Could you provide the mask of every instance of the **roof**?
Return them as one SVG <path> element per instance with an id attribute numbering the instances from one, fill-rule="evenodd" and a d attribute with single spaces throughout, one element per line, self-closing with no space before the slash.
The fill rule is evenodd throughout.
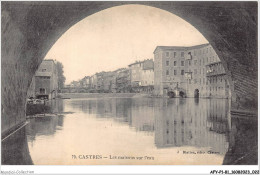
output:
<path id="1" fill-rule="evenodd" d="M 55 63 L 56 62 L 52 59 L 44 59 L 43 62 L 46 61 L 51 61 Z"/>
<path id="2" fill-rule="evenodd" d="M 168 50 L 185 50 L 196 49 L 205 47 L 211 44 L 207 43 L 205 44 L 198 45 L 192 46 L 157 46 L 154 51 L 153 53 L 155 53 L 157 49 Z"/>
<path id="3" fill-rule="evenodd" d="M 220 61 L 214 61 L 216 62 L 212 62 L 205 65 L 208 66 L 220 63 L 222 64 L 222 62 Z"/>
<path id="4" fill-rule="evenodd" d="M 204 44 L 198 45 L 188 47 L 187 46 L 188 50 L 193 49 L 197 49 L 205 47 L 211 45 L 208 43 Z"/>
<path id="5" fill-rule="evenodd" d="M 152 59 L 147 59 L 149 60 L 144 60 L 143 69 L 143 70 L 147 70 L 154 69 L 154 63 Z"/>
<path id="6" fill-rule="evenodd" d="M 129 67 L 133 65 L 143 63 L 145 61 L 136 61 L 136 62 L 128 65 Z"/>
<path id="7" fill-rule="evenodd" d="M 36 76 L 46 76 L 51 77 L 52 76 L 52 72 L 39 72 L 37 71 L 35 75 Z"/>

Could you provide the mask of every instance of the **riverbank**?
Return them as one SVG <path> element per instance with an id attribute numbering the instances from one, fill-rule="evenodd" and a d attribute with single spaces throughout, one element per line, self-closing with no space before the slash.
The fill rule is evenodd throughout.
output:
<path id="1" fill-rule="evenodd" d="M 133 93 L 60 93 L 58 96 L 63 99 L 78 98 L 107 98 L 111 97 L 118 98 L 137 98 L 146 97 L 150 97 L 153 95 L 149 94 Z"/>

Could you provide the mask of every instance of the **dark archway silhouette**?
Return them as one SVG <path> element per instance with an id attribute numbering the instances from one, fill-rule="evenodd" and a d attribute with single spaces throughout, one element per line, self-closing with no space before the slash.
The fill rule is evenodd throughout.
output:
<path id="1" fill-rule="evenodd" d="M 177 97 L 176 96 L 175 92 L 171 91 L 170 91 L 166 94 L 171 98 Z"/>
<path id="2" fill-rule="evenodd" d="M 185 97 L 185 93 L 182 91 L 180 91 L 179 94 L 180 97 L 183 98 Z"/>

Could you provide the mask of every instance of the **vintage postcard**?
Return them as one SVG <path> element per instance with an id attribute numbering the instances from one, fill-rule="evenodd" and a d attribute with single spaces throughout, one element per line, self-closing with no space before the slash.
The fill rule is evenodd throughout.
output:
<path id="1" fill-rule="evenodd" d="M 134 1 L 34 1 L 1 1 L 1 161 L 1 165 L 172 165 L 258 165 L 258 8 L 258 1 L 234 1 L 230 2 L 220 1 Z M 216 169 L 206 172 L 212 174 L 244 173 L 259 174 L 259 168 L 244 169 L 240 166 L 238 170 Z M 21 170 L 21 173 L 31 174 L 36 172 Z M 5 169 L 2 173 L 11 173 Z"/>

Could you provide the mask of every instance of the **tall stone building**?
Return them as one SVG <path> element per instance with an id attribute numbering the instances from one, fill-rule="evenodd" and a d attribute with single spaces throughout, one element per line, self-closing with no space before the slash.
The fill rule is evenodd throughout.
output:
<path id="1" fill-rule="evenodd" d="M 227 76 L 221 63 L 216 53 L 210 44 L 203 44 L 189 47 L 169 46 L 157 46 L 154 52 L 154 93 L 157 95 L 166 95 L 186 97 L 204 97 L 229 98 L 229 85 L 227 80 Z"/>
<path id="2" fill-rule="evenodd" d="M 57 68 L 56 64 L 53 59 L 52 61 L 51 59 L 49 60 L 43 60 L 43 61 L 36 72 L 35 75 L 32 80 L 30 88 L 28 92 L 29 97 L 42 98 L 46 98 L 50 99 L 55 98 L 58 92 L 58 81 Z"/>

